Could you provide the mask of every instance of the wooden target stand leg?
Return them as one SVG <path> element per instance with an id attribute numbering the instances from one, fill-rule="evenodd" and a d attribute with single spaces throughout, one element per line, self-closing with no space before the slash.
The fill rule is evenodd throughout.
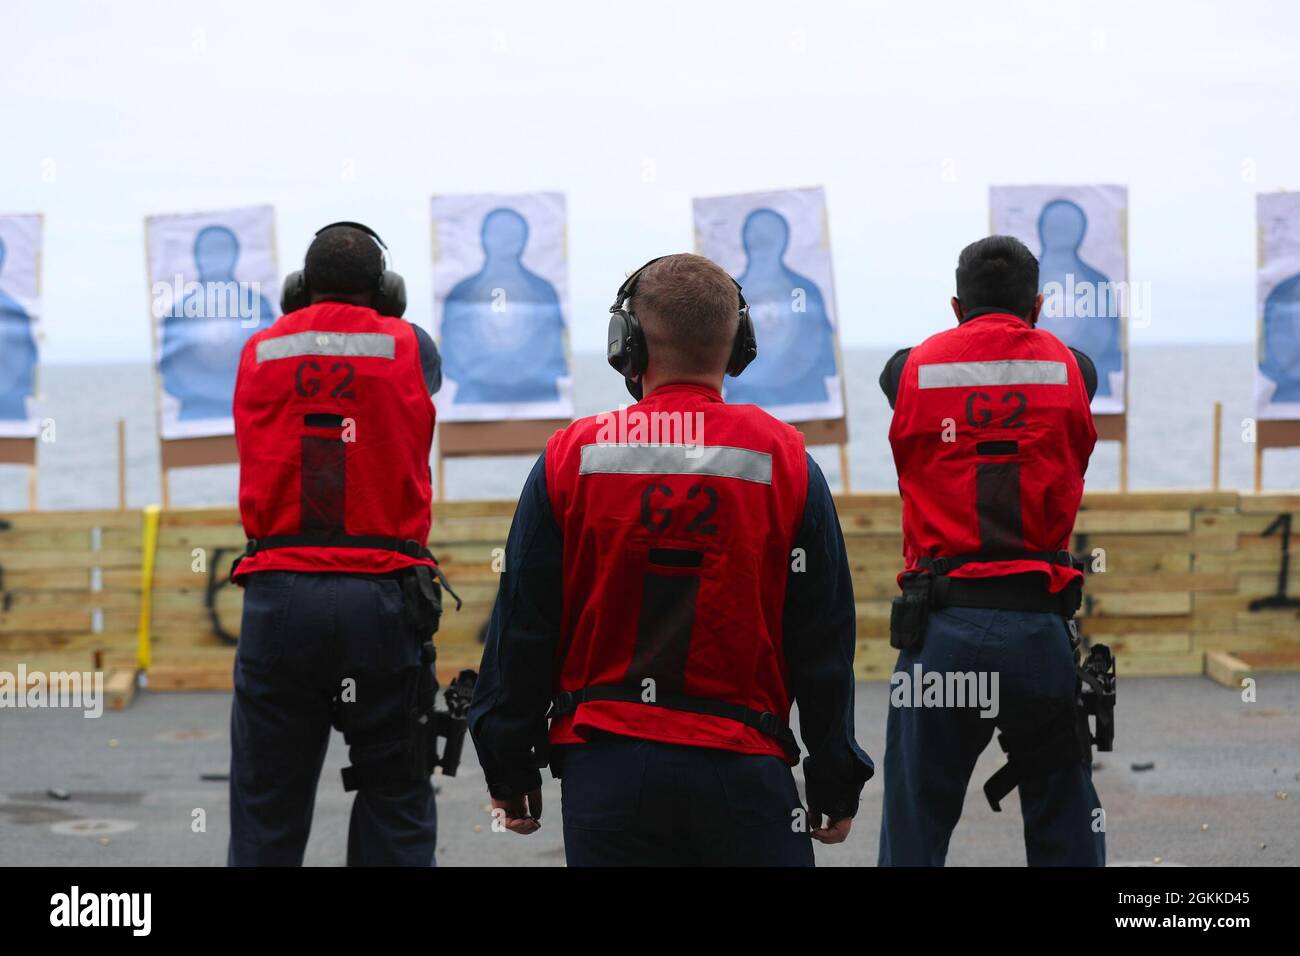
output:
<path id="1" fill-rule="evenodd" d="M 833 445 L 838 446 L 842 485 L 842 493 L 848 495 L 851 491 L 850 463 L 848 447 L 849 438 L 846 418 L 790 423 L 803 434 L 807 446 L 816 446 Z"/>
<path id="2" fill-rule="evenodd" d="M 164 510 L 171 507 L 170 487 L 170 471 L 179 468 L 203 467 L 238 463 L 237 447 L 233 436 L 214 436 L 200 438 L 166 439 L 160 440 L 161 491 Z"/>
<path id="3" fill-rule="evenodd" d="M 1258 493 L 1262 492 L 1263 466 L 1263 453 L 1266 448 L 1283 448 L 1300 446 L 1300 420 L 1258 420 L 1256 426 L 1256 437 L 1254 453 L 1254 491 Z"/>
<path id="4" fill-rule="evenodd" d="M 17 438 L 0 438 L 0 464 L 28 465 L 27 485 L 28 511 L 37 511 L 38 492 L 37 437 L 19 437 Z"/>
<path id="5" fill-rule="evenodd" d="M 1115 441 L 1119 443 L 1119 491 L 1128 492 L 1128 457 L 1127 413 L 1117 414 L 1102 414 L 1094 415 L 1094 424 L 1097 431 L 1098 441 Z"/>

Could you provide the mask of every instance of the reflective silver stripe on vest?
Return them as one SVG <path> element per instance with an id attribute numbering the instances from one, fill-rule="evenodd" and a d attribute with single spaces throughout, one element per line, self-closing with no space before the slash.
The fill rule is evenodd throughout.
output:
<path id="1" fill-rule="evenodd" d="M 580 474 L 693 474 L 735 478 L 770 485 L 772 478 L 772 456 L 766 453 L 726 446 L 643 444 L 645 445 L 591 444 L 581 447 Z"/>
<path id="2" fill-rule="evenodd" d="M 1003 360 L 1005 361 L 961 362 L 920 365 L 918 373 L 919 389 L 975 386 L 1026 385 L 1065 385 L 1068 381 L 1067 364 L 1057 361 L 1031 360 Z"/>
<path id="3" fill-rule="evenodd" d="M 385 333 L 348 333 L 317 331 L 305 331 L 278 337 L 264 339 L 258 342 L 256 353 L 257 362 L 309 355 L 357 357 L 370 357 L 393 359 L 395 354 L 395 340 L 393 336 Z"/>

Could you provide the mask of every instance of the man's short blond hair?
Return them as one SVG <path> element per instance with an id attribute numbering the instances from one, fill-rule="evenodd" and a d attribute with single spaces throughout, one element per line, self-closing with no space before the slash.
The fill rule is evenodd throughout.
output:
<path id="1" fill-rule="evenodd" d="M 739 316 L 739 298 L 736 284 L 722 268 L 705 257 L 686 253 L 667 256 L 645 269 L 637 283 L 636 293 L 629 306 L 644 329 L 651 361 L 675 371 L 691 374 L 708 374 L 725 369 L 737 331 Z"/>

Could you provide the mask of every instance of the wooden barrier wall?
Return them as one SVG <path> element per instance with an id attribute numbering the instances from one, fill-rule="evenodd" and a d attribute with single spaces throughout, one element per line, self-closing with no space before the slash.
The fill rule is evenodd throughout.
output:
<path id="1" fill-rule="evenodd" d="M 1290 546 L 1298 553 L 1286 583 L 1289 596 L 1300 596 L 1300 494 L 1249 495 L 1232 492 L 1110 492 L 1086 495 L 1072 549 L 1105 569 L 1089 575 L 1080 626 L 1089 639 L 1111 644 L 1123 675 L 1201 674 L 1207 651 L 1228 651 L 1258 669 L 1300 669 L 1300 611 L 1293 607 L 1250 611 L 1251 600 L 1277 594 L 1283 543 L 1280 533 L 1263 534 L 1279 515 L 1291 515 Z M 140 606 L 141 512 L 23 512 L 2 516 L 11 526 L 1 531 L 0 669 L 12 671 L 20 659 L 32 668 L 130 666 L 136 655 L 135 628 Z M 213 561 L 223 576 L 244 542 L 234 509 L 176 509 L 162 513 L 153 588 L 150 687 L 175 689 L 230 686 L 232 648 L 215 637 L 204 600 Z M 459 614 L 448 609 L 438 641 L 440 670 L 447 673 L 479 662 L 478 635 L 490 612 L 511 517 L 514 502 L 466 501 L 435 504 L 431 546 L 466 605 Z M 897 654 L 888 645 L 889 606 L 901 549 L 898 497 L 874 493 L 836 498 L 853 572 L 858 609 L 857 673 L 865 679 L 887 679 Z M 228 585 L 216 591 L 218 620 L 237 633 L 242 592 Z"/>
<path id="2" fill-rule="evenodd" d="M 0 514 L 0 670 L 13 672 L 20 661 L 30 669 L 56 669 L 66 665 L 84 669 L 95 663 L 95 655 L 106 649 L 134 648 L 141 593 L 141 520 L 139 511 L 38 511 Z"/>

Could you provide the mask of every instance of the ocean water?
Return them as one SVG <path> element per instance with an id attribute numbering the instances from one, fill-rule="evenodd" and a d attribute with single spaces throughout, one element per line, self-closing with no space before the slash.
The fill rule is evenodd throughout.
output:
<path id="1" fill-rule="evenodd" d="M 1131 353 L 1129 481 L 1131 489 L 1206 488 L 1210 486 L 1213 402 L 1223 401 L 1222 487 L 1249 490 L 1253 481 L 1253 446 L 1243 440 L 1242 421 L 1253 413 L 1254 348 L 1246 344 L 1135 347 Z M 127 503 L 134 508 L 161 500 L 153 376 L 148 365 L 47 366 L 41 370 L 42 416 L 55 419 L 55 440 L 40 446 L 38 506 L 48 509 L 115 507 L 117 502 L 116 420 L 125 418 L 127 429 Z M 890 410 L 876 382 L 890 349 L 846 350 L 852 488 L 856 491 L 892 491 L 897 483 L 887 438 Z M 532 457 L 449 460 L 446 469 L 448 498 L 515 498 L 531 465 Z M 621 382 L 598 353 L 574 356 L 576 401 L 579 415 L 593 414 L 629 401 Z M 173 472 L 171 482 L 174 505 L 235 504 L 237 493 L 237 467 L 225 466 Z M 1265 488 L 1300 489 L 1300 448 L 1266 453 Z M 1102 442 L 1094 454 L 1086 479 L 1089 489 L 1118 488 L 1118 446 Z M 0 511 L 26 508 L 26 468 L 0 465 Z M 838 450 L 831 447 L 812 449 L 834 490 L 841 484 Z"/>

